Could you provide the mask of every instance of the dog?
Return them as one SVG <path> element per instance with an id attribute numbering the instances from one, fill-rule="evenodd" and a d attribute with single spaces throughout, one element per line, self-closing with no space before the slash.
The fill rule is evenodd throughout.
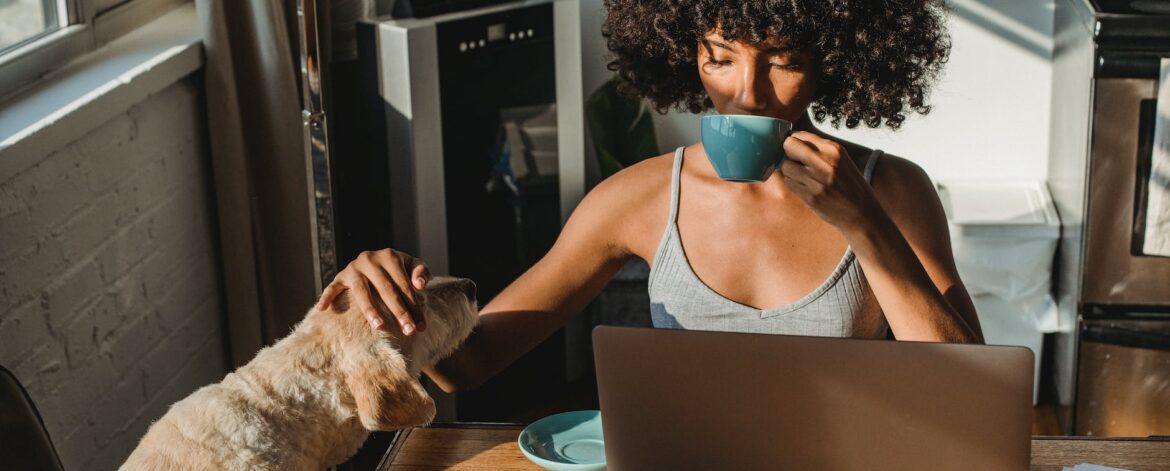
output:
<path id="1" fill-rule="evenodd" d="M 435 416 L 435 404 L 417 379 L 421 371 L 452 353 L 472 331 L 477 319 L 474 285 L 470 280 L 437 276 L 420 292 L 419 307 L 424 313 L 427 329 L 405 337 L 394 322 L 388 322 L 386 330 L 373 330 L 345 292 L 335 299 L 328 311 L 312 309 L 289 335 L 272 346 L 261 350 L 252 361 L 226 376 L 220 383 L 203 387 L 177 403 L 150 428 L 120 470 L 320 470 L 345 461 L 356 452 L 372 431 L 387 431 L 428 424 Z"/>

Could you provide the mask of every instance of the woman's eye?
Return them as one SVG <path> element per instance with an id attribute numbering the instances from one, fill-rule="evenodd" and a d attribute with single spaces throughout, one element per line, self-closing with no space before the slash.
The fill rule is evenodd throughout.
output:
<path id="1" fill-rule="evenodd" d="M 803 66 L 799 63 L 789 63 L 787 64 L 772 64 L 774 68 L 785 70 L 800 70 Z"/>
<path id="2" fill-rule="evenodd" d="M 723 66 L 730 65 L 732 61 L 728 60 L 717 60 L 713 58 L 709 58 L 707 63 L 712 65 L 719 66 Z"/>

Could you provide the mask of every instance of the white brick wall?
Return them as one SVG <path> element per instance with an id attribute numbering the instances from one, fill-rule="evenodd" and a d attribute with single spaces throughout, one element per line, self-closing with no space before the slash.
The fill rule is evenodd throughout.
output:
<path id="1" fill-rule="evenodd" d="M 226 373 L 227 360 L 212 195 L 200 85 L 189 78 L 166 88 L 72 143 L 68 143 L 0 184 L 0 362 L 16 374 L 37 404 L 67 470 L 113 470 L 125 459 L 151 422 L 159 418 L 170 404 Z"/>

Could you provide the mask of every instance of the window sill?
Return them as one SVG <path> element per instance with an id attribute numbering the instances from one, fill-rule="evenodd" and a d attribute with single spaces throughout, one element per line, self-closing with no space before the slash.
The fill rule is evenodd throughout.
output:
<path id="1" fill-rule="evenodd" d="M 43 156 L 78 138 L 139 102 L 201 68 L 203 64 L 202 35 L 194 4 L 188 3 L 62 68 L 0 104 L 0 181 L 4 181 L 35 163 Z"/>

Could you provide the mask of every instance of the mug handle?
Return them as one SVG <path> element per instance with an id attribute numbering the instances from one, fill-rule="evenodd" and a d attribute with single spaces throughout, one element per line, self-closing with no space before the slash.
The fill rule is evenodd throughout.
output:
<path id="1" fill-rule="evenodd" d="M 794 130 L 790 128 L 789 130 L 785 132 L 783 137 L 781 140 L 781 153 L 780 151 L 781 156 L 779 161 L 775 164 L 777 168 L 787 159 L 787 156 L 783 149 L 783 142 L 794 133 Z"/>

